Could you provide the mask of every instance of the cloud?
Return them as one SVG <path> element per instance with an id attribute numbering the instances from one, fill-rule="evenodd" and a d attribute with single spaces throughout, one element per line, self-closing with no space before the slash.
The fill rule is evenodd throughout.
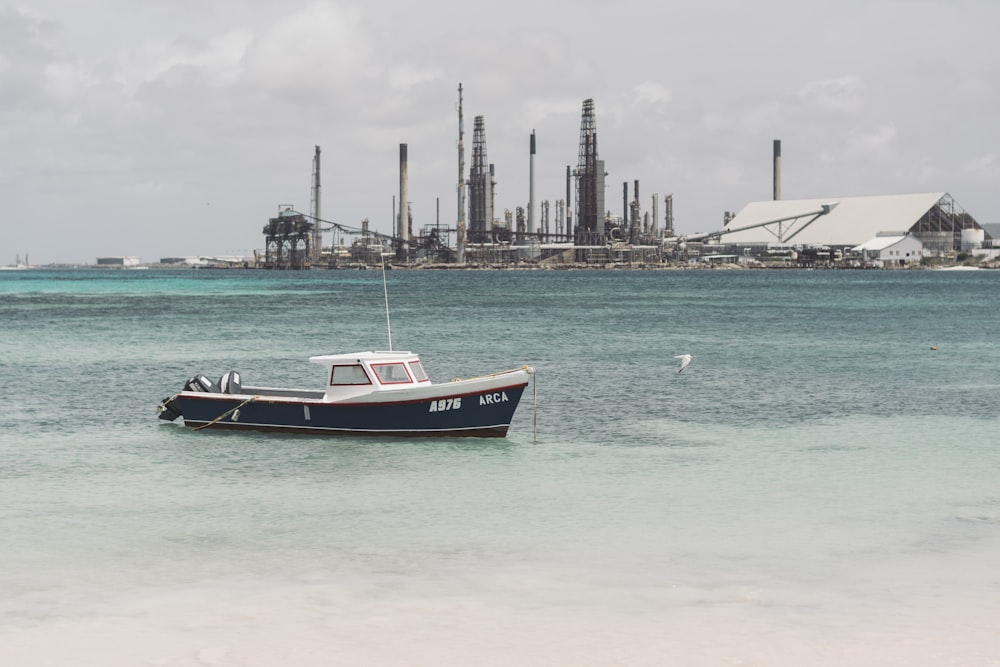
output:
<path id="1" fill-rule="evenodd" d="M 325 90 L 331 93 L 362 81 L 370 74 L 378 71 L 369 41 L 363 28 L 362 11 L 328 2 L 317 2 L 308 5 L 280 19 L 258 35 L 248 51 L 246 59 L 246 81 L 296 98 L 313 94 Z"/>
<path id="2" fill-rule="evenodd" d="M 914 187 L 964 192 L 963 206 L 989 216 L 998 165 L 988 147 L 1000 142 L 1000 128 L 991 115 L 1000 102 L 988 31 L 1000 20 L 1000 5 L 972 1 L 948 10 L 922 5 L 901 14 L 889 5 L 826 2 L 806 9 L 784 0 L 710 11 L 697 4 L 604 6 L 583 12 L 567 0 L 543 4 L 522 0 L 481 8 L 473 19 L 456 0 L 427 5 L 397 0 L 363 4 L 352 0 L 175 0 L 167 2 L 32 0 L 31 10 L 0 8 L 0 194 L 9 204 L 6 215 L 40 220 L 59 240 L 52 245 L 33 228 L 15 226 L 4 241 L 22 248 L 52 247 L 53 259 L 89 260 L 98 253 L 185 254 L 260 243 L 259 227 L 280 203 L 307 203 L 313 145 L 323 147 L 325 216 L 348 224 L 369 217 L 374 228 L 387 232 L 398 184 L 398 144 L 409 143 L 410 198 L 421 221 L 433 219 L 440 198 L 443 223 L 454 215 L 457 168 L 457 86 L 464 85 L 466 169 L 470 164 L 474 116 L 486 116 L 489 161 L 496 166 L 498 211 L 526 203 L 529 133 L 537 131 L 536 196 L 540 201 L 564 198 L 566 166 L 577 163 L 582 100 L 594 98 L 601 156 L 609 173 L 607 200 L 616 203 L 622 182 L 640 179 L 643 194 L 674 192 L 678 230 L 715 225 L 722 212 L 771 195 L 771 139 L 784 141 L 784 196 L 789 198 L 907 191 Z M 825 17 L 819 30 L 799 29 L 816 15 Z M 134 247 L 104 248 L 105 236 Z M 934 38 L 934 52 L 912 47 Z M 212 201 L 212 220 L 205 219 L 205 201 Z"/>
<path id="3" fill-rule="evenodd" d="M 50 102 L 50 95 L 65 89 L 56 83 L 71 65 L 59 57 L 52 45 L 58 29 L 57 23 L 36 16 L 24 9 L 0 8 L 0 116 L 21 111 L 37 111 L 45 108 Z M 52 79 L 53 85 L 46 85 Z"/>
<path id="4" fill-rule="evenodd" d="M 838 114 L 857 114 L 864 108 L 865 83 L 859 78 L 852 75 L 846 75 L 838 78 L 810 82 L 804 85 L 799 91 L 798 96 L 807 107 L 817 111 Z"/>
<path id="5" fill-rule="evenodd" d="M 652 81 L 646 80 L 632 88 L 632 107 L 637 108 L 650 109 L 658 113 L 665 113 L 668 106 L 672 99 L 671 91 L 667 87 L 660 83 Z"/>
<path id="6" fill-rule="evenodd" d="M 897 133 L 895 125 L 891 123 L 868 129 L 852 129 L 841 135 L 837 144 L 822 151 L 820 155 L 822 160 L 830 162 L 857 163 L 884 163 L 890 161 L 894 153 L 893 143 Z"/>
<path id="7" fill-rule="evenodd" d="M 967 159 L 960 167 L 960 172 L 964 178 L 977 182 L 993 184 L 1000 182 L 1000 159 L 996 153 L 990 152 L 984 154 L 974 155 Z"/>
<path id="8" fill-rule="evenodd" d="M 253 38 L 252 32 L 244 28 L 236 28 L 206 39 L 182 36 L 169 39 L 147 40 L 134 48 L 120 50 L 112 79 L 132 95 L 142 84 L 181 78 L 197 78 L 209 86 L 229 86 L 237 83 L 243 72 L 243 62 Z"/>

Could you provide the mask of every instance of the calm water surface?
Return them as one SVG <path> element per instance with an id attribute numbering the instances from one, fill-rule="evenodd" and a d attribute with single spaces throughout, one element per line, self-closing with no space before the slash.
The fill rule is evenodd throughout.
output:
<path id="1" fill-rule="evenodd" d="M 538 371 L 506 439 L 404 440 L 296 437 L 192 431 L 155 419 L 154 407 L 197 371 L 215 377 L 234 367 L 247 383 L 318 387 L 323 379 L 308 355 L 388 347 L 380 272 L 41 271 L 0 272 L 0 665 L 185 665 L 1000 665 L 1000 470 L 997 272 L 640 272 L 390 271 L 393 348 L 417 351 L 435 382 L 530 364 Z M 697 355 L 681 375 L 673 355 Z"/>

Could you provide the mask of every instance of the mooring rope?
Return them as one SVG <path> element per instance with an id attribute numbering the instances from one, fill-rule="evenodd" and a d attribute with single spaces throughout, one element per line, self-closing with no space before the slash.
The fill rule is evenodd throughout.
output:
<path id="1" fill-rule="evenodd" d="M 537 444 L 537 398 L 536 369 L 528 364 L 521 367 L 504 371 L 468 378 L 470 380 L 495 377 L 523 370 L 532 376 L 533 408 L 533 442 Z M 451 379 L 451 383 L 463 381 L 463 379 L 458 377 Z"/>
<path id="2" fill-rule="evenodd" d="M 502 375 L 513 373 L 523 370 L 530 374 L 534 374 L 534 368 L 529 365 L 525 365 L 518 368 L 486 374 L 469 378 L 464 378 L 456 377 L 451 379 L 451 382 L 459 382 L 465 380 L 474 380 L 495 377 Z"/>
<path id="3" fill-rule="evenodd" d="M 244 406 L 256 400 L 259 396 L 252 396 L 235 407 L 220 415 L 211 421 L 196 427 L 192 430 L 196 431 L 203 429 L 213 425 L 232 414 Z"/>
<path id="4" fill-rule="evenodd" d="M 534 368 L 529 367 L 525 368 L 531 368 L 530 372 L 532 376 L 533 402 L 533 443 L 537 445 L 537 379 L 536 381 L 537 374 Z"/>

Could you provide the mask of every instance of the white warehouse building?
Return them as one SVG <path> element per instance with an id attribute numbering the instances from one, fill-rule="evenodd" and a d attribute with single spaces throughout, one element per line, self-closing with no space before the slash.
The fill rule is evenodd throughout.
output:
<path id="1" fill-rule="evenodd" d="M 924 253 L 931 256 L 968 249 L 970 245 L 981 245 L 992 237 L 945 192 L 795 200 L 776 200 L 749 203 L 726 223 L 719 242 L 723 245 L 743 248 L 783 246 L 821 247 L 851 249 L 883 236 L 910 237 L 918 241 Z"/>

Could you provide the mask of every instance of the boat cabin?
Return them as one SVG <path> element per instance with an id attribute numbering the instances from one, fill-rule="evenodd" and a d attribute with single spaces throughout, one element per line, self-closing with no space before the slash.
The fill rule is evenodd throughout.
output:
<path id="1" fill-rule="evenodd" d="M 314 356 L 308 359 L 312 362 L 322 365 L 326 369 L 324 401 L 337 401 L 378 391 L 406 389 L 431 383 L 417 355 L 411 352 L 379 351 L 369 351 L 358 353 Z"/>

